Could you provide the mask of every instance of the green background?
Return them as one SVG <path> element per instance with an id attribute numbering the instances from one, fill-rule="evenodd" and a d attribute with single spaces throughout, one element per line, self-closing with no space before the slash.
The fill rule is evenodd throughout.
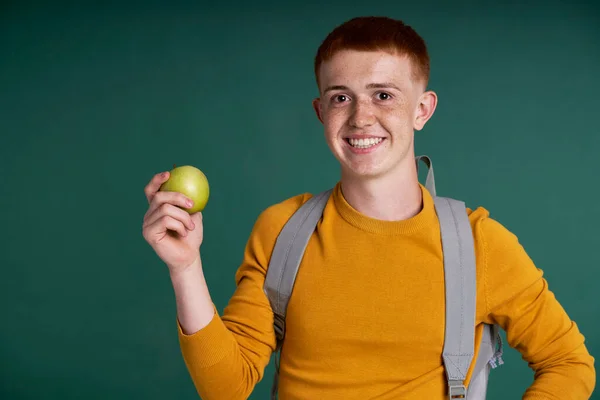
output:
<path id="1" fill-rule="evenodd" d="M 484 206 L 519 238 L 551 284 L 551 288 L 585 335 L 592 355 L 600 357 L 600 326 L 597 288 L 600 277 L 598 183 L 600 83 L 600 7 L 589 2 L 490 3 L 480 2 L 422 2 L 293 3 L 105 2 L 39 4 L 4 1 L 0 7 L 0 245 L 0 399 L 194 399 L 197 395 L 182 360 L 176 334 L 174 297 L 166 269 L 141 236 L 142 219 L 147 206 L 143 188 L 154 173 L 182 164 L 197 164 L 210 179 L 212 194 L 206 211 L 203 256 L 208 283 L 217 306 L 222 311 L 234 289 L 234 275 L 256 216 L 267 206 L 299 193 L 320 191 L 336 184 L 339 170 L 324 141 L 322 129 L 309 103 L 317 93 L 311 66 L 320 40 L 336 25 L 356 15 L 385 15 L 405 20 L 427 40 L 432 60 L 431 88 L 439 94 L 438 111 L 417 138 L 417 153 L 433 157 L 439 194 L 461 198 L 471 207 Z M 504 366 L 493 373 L 489 399 L 517 399 L 532 381 L 532 374 L 515 350 L 508 349 Z M 272 378 L 272 363 L 251 398 L 266 399 Z"/>

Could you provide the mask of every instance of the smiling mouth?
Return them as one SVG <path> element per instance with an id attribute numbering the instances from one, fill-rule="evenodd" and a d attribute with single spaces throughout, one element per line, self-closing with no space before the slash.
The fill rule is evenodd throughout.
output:
<path id="1" fill-rule="evenodd" d="M 346 138 L 345 141 L 351 146 L 358 149 L 366 149 L 375 146 L 380 143 L 385 139 L 383 138 L 372 138 L 360 139 Z"/>

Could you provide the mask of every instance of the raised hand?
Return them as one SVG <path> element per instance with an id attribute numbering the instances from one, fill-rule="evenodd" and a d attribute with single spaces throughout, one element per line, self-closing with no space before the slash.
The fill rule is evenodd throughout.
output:
<path id="1" fill-rule="evenodd" d="M 203 238 L 202 212 L 198 212 L 191 215 L 180 207 L 190 208 L 192 200 L 180 193 L 165 191 L 159 191 L 161 185 L 169 179 L 169 172 L 162 172 L 154 176 L 147 185 L 144 190 L 149 206 L 143 218 L 143 236 L 157 254 L 167 265 L 171 273 L 179 272 L 194 263 L 200 256 L 200 248 Z"/>

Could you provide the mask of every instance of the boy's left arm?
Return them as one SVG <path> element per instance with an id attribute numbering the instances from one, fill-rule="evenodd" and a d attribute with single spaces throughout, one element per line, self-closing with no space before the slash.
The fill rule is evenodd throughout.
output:
<path id="1" fill-rule="evenodd" d="M 571 320 L 564 309 L 550 290 L 541 270 L 536 267 L 519 242 L 516 236 L 493 219 L 484 219 L 477 227 L 476 234 L 482 247 L 479 254 L 483 257 L 483 282 L 485 294 L 486 312 L 484 322 L 497 324 L 505 330 L 509 345 L 518 350 L 534 372 L 534 381 L 524 394 L 523 399 L 554 399 L 558 400 L 577 399 L 589 399 L 594 389 L 596 379 L 593 358 L 588 351 L 584 343 L 584 338 L 575 322 Z"/>

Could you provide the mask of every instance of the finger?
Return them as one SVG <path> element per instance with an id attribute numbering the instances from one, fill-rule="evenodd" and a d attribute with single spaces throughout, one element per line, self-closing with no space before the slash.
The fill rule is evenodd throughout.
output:
<path id="1" fill-rule="evenodd" d="M 191 220 L 194 225 L 194 229 L 191 230 L 193 230 L 197 228 L 197 227 L 201 227 L 202 229 L 203 223 L 203 216 L 202 212 L 198 211 L 190 215 Z"/>
<path id="2" fill-rule="evenodd" d="M 164 203 L 156 209 L 156 211 L 149 215 L 145 221 L 145 225 L 150 225 L 164 216 L 168 216 L 173 218 L 181 222 L 187 229 L 192 230 L 196 227 L 189 213 L 174 205 L 168 203 Z"/>
<path id="3" fill-rule="evenodd" d="M 194 230 L 197 227 L 202 227 L 203 225 L 203 216 L 202 212 L 198 211 L 190 215 L 191 219 L 195 226 Z"/>
<path id="4" fill-rule="evenodd" d="M 198 211 L 190 215 L 191 218 L 193 223 L 196 225 L 198 225 L 202 224 L 203 220 L 203 216 L 202 212 Z"/>
<path id="5" fill-rule="evenodd" d="M 167 171 L 154 175 L 148 184 L 144 187 L 144 192 L 149 203 L 151 202 L 154 196 L 159 190 L 161 185 L 169 179 L 170 172 Z"/>
<path id="6" fill-rule="evenodd" d="M 152 214 L 157 209 L 164 204 L 170 204 L 184 208 L 191 208 L 193 205 L 193 201 L 186 196 L 178 192 L 170 191 L 160 191 L 155 194 L 146 213 L 145 218 Z"/>
<path id="7" fill-rule="evenodd" d="M 185 227 L 182 222 L 168 215 L 164 215 L 146 227 L 147 237 L 151 239 L 158 237 L 163 237 L 166 231 L 168 230 L 176 232 L 182 237 L 186 237 L 188 233 Z"/>

